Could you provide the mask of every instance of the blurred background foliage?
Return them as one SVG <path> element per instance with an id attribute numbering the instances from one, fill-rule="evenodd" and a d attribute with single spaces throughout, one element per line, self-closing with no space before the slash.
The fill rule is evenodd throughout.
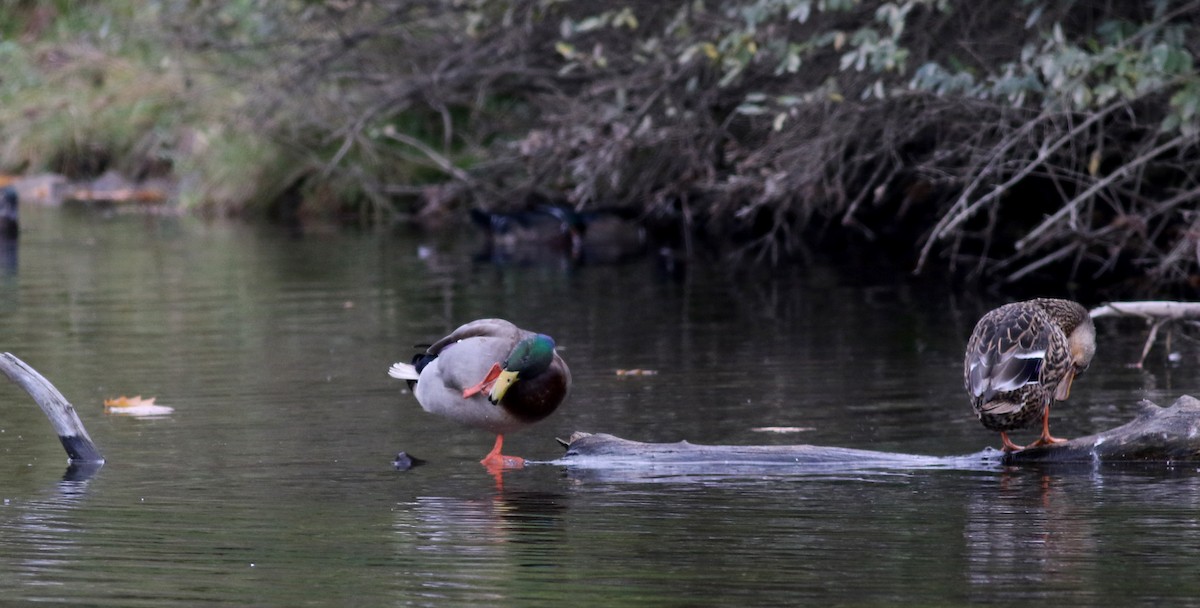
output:
<path id="1" fill-rule="evenodd" d="M 460 222 L 466 208 L 515 209 L 548 202 L 583 208 L 635 207 L 663 243 L 692 253 L 702 248 L 752 260 L 778 263 L 815 244 L 843 251 L 867 246 L 899 254 L 916 269 L 938 267 L 1003 283 L 1046 276 L 1083 282 L 1132 277 L 1156 288 L 1196 290 L 1200 226 L 1194 165 L 1198 156 L 1200 81 L 1194 63 L 1199 2 L 1157 0 L 967 2 L 963 0 L 751 0 L 584 2 L 569 0 L 298 0 L 54 2 L 0 1 L 0 169 L 10 172 L 53 171 L 80 177 L 115 169 L 133 178 L 168 174 L 179 180 L 181 205 L 208 213 L 327 214 L 380 223 L 411 221 L 430 227 Z"/>

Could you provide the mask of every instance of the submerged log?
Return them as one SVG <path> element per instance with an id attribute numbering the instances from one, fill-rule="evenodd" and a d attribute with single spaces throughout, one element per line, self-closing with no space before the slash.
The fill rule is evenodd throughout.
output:
<path id="1" fill-rule="evenodd" d="M 975 454 L 960 456 L 926 456 L 834 447 L 806 445 L 765 446 L 699 445 L 683 441 L 676 443 L 641 443 L 605 434 L 575 433 L 566 444 L 566 455 L 553 463 L 571 467 L 594 469 L 654 469 L 685 473 L 760 472 L 805 472 L 876 469 L 975 469 L 1036 464 L 1186 462 L 1200 462 L 1200 401 L 1190 396 L 1183 396 L 1167 409 L 1146 401 L 1142 401 L 1142 410 L 1135 419 L 1122 426 L 1055 445 L 1029 449 L 1009 454 L 990 448 Z"/>
<path id="2" fill-rule="evenodd" d="M 43 411 L 54 428 L 72 464 L 103 463 L 104 459 L 99 450 L 86 431 L 74 408 L 56 388 L 47 379 L 14 355 L 7 353 L 0 354 L 0 369 L 9 379 L 27 392 Z"/>

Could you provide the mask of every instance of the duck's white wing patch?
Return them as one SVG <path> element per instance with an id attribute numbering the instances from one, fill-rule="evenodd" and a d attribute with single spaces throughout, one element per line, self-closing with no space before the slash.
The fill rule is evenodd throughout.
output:
<path id="1" fill-rule="evenodd" d="M 1046 352 L 1045 350 L 1015 351 L 1011 357 L 1005 358 L 991 372 L 991 388 L 997 392 L 1013 391 L 1027 385 L 1038 383 L 1040 371 L 1043 364 Z"/>
<path id="2" fill-rule="evenodd" d="M 983 353 L 973 358 L 968 365 L 968 378 L 970 391 L 976 397 L 1004 392 L 1013 391 L 1030 384 L 1037 384 L 1046 353 L 1045 349 L 1037 350 L 1021 350 L 1017 349 L 1006 353 L 998 358 L 992 353 Z"/>

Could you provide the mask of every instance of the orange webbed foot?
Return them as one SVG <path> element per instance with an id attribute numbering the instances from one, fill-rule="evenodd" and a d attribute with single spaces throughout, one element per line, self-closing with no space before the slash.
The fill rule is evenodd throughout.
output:
<path id="1" fill-rule="evenodd" d="M 492 455 L 490 454 L 479 462 L 490 470 L 496 470 L 519 469 L 524 468 L 526 460 L 523 457 L 498 454 Z"/>
<path id="2" fill-rule="evenodd" d="M 1030 448 L 1039 447 L 1062 443 L 1066 443 L 1068 440 L 1066 439 L 1053 437 L 1048 435 L 1044 435 L 1025 447 Z"/>
<path id="3" fill-rule="evenodd" d="M 1014 443 L 1010 440 L 1005 432 L 1001 432 L 1000 434 L 1002 441 L 1002 451 L 1009 453 L 1020 451 L 1025 449 L 1025 446 L 1020 446 Z"/>
<path id="4" fill-rule="evenodd" d="M 519 469 L 525 467 L 525 459 L 517 456 L 510 456 L 501 454 L 503 443 L 503 435 L 498 435 L 493 448 L 480 462 L 490 471 L 494 471 L 508 469 Z"/>

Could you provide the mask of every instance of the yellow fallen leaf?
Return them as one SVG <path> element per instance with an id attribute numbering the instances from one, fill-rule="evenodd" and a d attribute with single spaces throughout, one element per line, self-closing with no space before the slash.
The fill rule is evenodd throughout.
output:
<path id="1" fill-rule="evenodd" d="M 147 405 L 154 405 L 156 398 L 152 397 L 144 400 L 140 395 L 131 398 L 124 396 L 111 399 L 104 399 L 104 406 L 107 408 L 120 408 L 135 407 Z"/>
<path id="2" fill-rule="evenodd" d="M 174 411 L 172 407 L 156 405 L 154 397 L 143 399 L 140 395 L 131 398 L 124 396 L 104 400 L 105 414 L 138 417 L 147 417 L 164 416 Z"/>

